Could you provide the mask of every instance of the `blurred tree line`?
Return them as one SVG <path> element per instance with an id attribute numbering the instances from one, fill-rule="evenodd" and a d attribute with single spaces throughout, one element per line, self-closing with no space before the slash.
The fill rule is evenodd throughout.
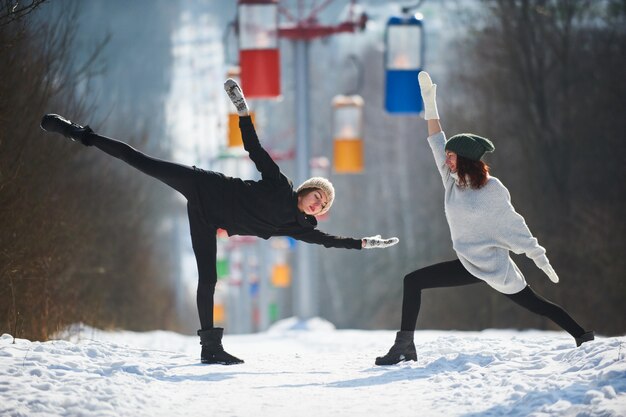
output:
<path id="1" fill-rule="evenodd" d="M 130 39 L 113 40 L 103 31 L 100 43 L 84 48 L 89 54 L 77 55 L 75 50 L 82 29 L 77 2 L 46 3 L 30 2 L 30 10 L 11 0 L 3 0 L 0 32 L 0 332 L 36 340 L 44 340 L 70 323 L 83 322 L 103 328 L 118 327 L 140 330 L 176 327 L 174 287 L 170 275 L 172 270 L 171 239 L 166 220 L 172 211 L 173 200 L 164 187 L 139 175 L 129 175 L 128 168 L 93 150 L 56 135 L 43 133 L 39 127 L 41 115 L 53 112 L 96 127 L 106 122 L 106 135 L 118 136 L 158 156 L 166 157 L 168 149 L 154 142 L 147 125 L 164 122 L 162 95 L 167 91 L 169 54 L 167 30 L 154 41 L 160 43 L 161 54 L 148 56 L 130 52 L 134 58 L 147 60 L 141 67 L 116 69 L 121 79 L 119 89 L 106 89 L 102 75 L 113 71 L 102 66 L 99 59 L 111 46 Z M 171 8 L 155 8 L 143 11 L 144 20 L 155 25 L 166 25 L 177 16 Z M 124 99 L 134 92 L 123 88 L 132 79 L 161 95 L 141 95 L 141 107 Z M 97 107 L 92 92 L 99 81 L 101 104 Z M 135 110 L 111 116 L 113 105 Z M 117 3 L 107 6 L 123 15 L 125 6 Z M 150 71 L 158 72 L 157 82 L 151 83 Z M 141 79 L 134 71 L 146 71 Z M 130 36 L 138 36 L 129 25 Z M 101 1 L 93 7 L 106 7 Z"/>
<path id="2" fill-rule="evenodd" d="M 176 24 L 178 1 L 34 1 L 31 9 L 13 9 L 15 1 L 1 0 L 0 50 L 0 332 L 41 340 L 68 324 L 80 321 L 100 327 L 122 327 L 130 329 L 181 328 L 174 304 L 175 241 L 169 220 L 178 209 L 172 191 L 101 153 L 38 129 L 43 113 L 56 112 L 124 140 L 156 157 L 170 158 L 163 103 L 171 78 L 171 27 Z M 540 293 L 564 306 L 581 324 L 608 336 L 626 331 L 624 236 L 624 127 L 626 7 L 624 1 L 546 0 L 491 0 L 472 2 L 425 2 L 425 12 L 443 16 L 444 26 L 434 27 L 426 20 L 429 55 L 425 65 L 438 85 L 440 114 L 447 135 L 469 130 L 493 139 L 497 151 L 487 157 L 493 172 L 510 189 L 513 203 L 544 247 L 562 282 L 555 286 L 525 256 L 513 256 L 532 286 Z M 419 118 L 391 116 L 383 112 L 384 73 L 382 45 L 373 42 L 363 53 L 363 82 L 359 92 L 365 100 L 365 173 L 358 175 L 330 175 L 338 194 L 329 220 L 320 224 L 321 231 L 357 237 L 379 234 L 400 237 L 401 244 L 381 252 L 316 249 L 321 298 L 320 314 L 340 327 L 393 329 L 399 325 L 403 276 L 415 269 L 455 258 L 443 209 L 443 188 L 426 139 L 426 123 Z M 485 285 L 425 291 L 417 328 L 476 330 L 489 327 L 557 329 L 551 322 L 527 312 Z M 332 155 L 330 100 L 335 93 L 348 93 L 343 56 L 325 41 L 312 44 L 312 155 Z M 293 96 L 287 93 L 282 101 L 263 105 L 269 109 L 262 139 L 271 149 L 286 146 L 271 135 L 282 130 L 293 109 Z M 283 47 L 283 90 L 293 92 L 291 49 Z M 292 166 L 286 161 L 280 165 L 293 179 Z"/>
<path id="3" fill-rule="evenodd" d="M 626 145 L 624 141 L 626 129 L 626 3 L 622 0 L 591 1 L 585 0 L 542 0 L 506 1 L 485 1 L 485 19 L 479 17 L 469 24 L 469 36 L 458 44 L 453 53 L 458 58 L 458 65 L 454 65 L 449 84 L 443 88 L 444 97 L 454 90 L 457 101 L 446 107 L 446 114 L 454 115 L 449 124 L 455 130 L 479 131 L 494 139 L 499 145 L 491 160 L 494 172 L 510 189 L 516 206 L 547 251 L 548 257 L 561 278 L 561 284 L 555 287 L 545 280 L 530 283 L 550 298 L 567 308 L 585 327 L 594 328 L 603 334 L 622 334 L 626 329 L 626 308 L 623 302 L 626 292 L 626 261 L 623 254 L 626 249 L 626 223 L 623 216 L 626 211 Z"/>
<path id="4" fill-rule="evenodd" d="M 626 332 L 626 262 L 623 254 L 626 248 L 625 142 L 626 120 L 626 2 L 619 0 L 593 1 L 573 0 L 492 0 L 472 3 L 462 2 L 428 6 L 449 14 L 441 33 L 426 40 L 436 58 L 425 63 L 438 87 L 440 113 L 445 133 L 474 132 L 493 139 L 497 150 L 486 158 L 493 172 L 510 189 L 513 204 L 524 217 L 562 279 L 560 285 L 551 284 L 545 275 L 525 256 L 512 255 L 524 273 L 529 284 L 541 294 L 565 307 L 584 326 L 609 336 Z M 339 229 L 347 234 L 376 232 L 400 237 L 401 244 L 386 251 L 365 254 L 325 251 L 322 259 L 322 314 L 341 327 L 374 328 L 395 328 L 399 325 L 403 276 L 415 269 L 455 258 L 443 209 L 443 191 L 426 138 L 426 124 L 422 119 L 380 115 L 384 85 L 381 47 L 372 47 L 365 53 L 362 95 L 365 99 L 366 171 L 360 176 L 333 176 L 339 197 L 327 230 Z M 521 308 L 484 284 L 459 288 L 426 290 L 418 323 L 418 328 L 479 330 L 485 328 L 524 328 L 559 329 L 552 323 Z M 444 35 L 453 39 L 444 43 Z"/>

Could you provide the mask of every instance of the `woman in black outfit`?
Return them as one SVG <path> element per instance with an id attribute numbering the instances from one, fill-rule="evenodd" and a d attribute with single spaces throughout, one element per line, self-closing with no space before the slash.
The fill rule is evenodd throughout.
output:
<path id="1" fill-rule="evenodd" d="M 80 126 L 54 114 L 44 115 L 40 126 L 46 131 L 57 133 L 88 146 L 93 146 L 151 176 L 160 180 L 182 194 L 188 201 L 187 207 L 193 249 L 195 254 L 199 276 L 197 294 L 197 304 L 201 327 L 198 333 L 202 347 L 201 362 L 208 364 L 236 364 L 244 362 L 224 351 L 221 342 L 224 329 L 213 327 L 213 297 L 217 279 L 216 268 L 216 230 L 223 227 L 230 235 L 251 235 L 267 239 L 273 236 L 289 236 L 302 241 L 330 247 L 352 249 L 389 247 L 397 243 L 398 238 L 382 239 L 378 236 L 356 239 L 329 235 L 316 229 L 317 223 L 315 216 L 328 212 L 334 199 L 334 188 L 326 178 L 314 177 L 304 182 L 294 191 L 292 182 L 281 172 L 278 166 L 260 144 L 248 112 L 248 108 L 240 88 L 234 81 L 229 79 L 224 85 L 226 92 L 237 108 L 244 146 L 261 175 L 261 180 L 255 181 L 229 177 L 219 173 L 152 158 L 122 142 L 96 134 L 87 126 Z"/>

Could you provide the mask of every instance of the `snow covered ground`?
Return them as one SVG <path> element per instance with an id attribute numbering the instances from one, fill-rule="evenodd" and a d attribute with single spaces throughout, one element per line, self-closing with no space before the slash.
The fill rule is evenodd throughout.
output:
<path id="1" fill-rule="evenodd" d="M 224 343 L 228 351 L 244 359 L 246 364 L 233 366 L 200 365 L 198 338 L 161 331 L 145 333 L 99 331 L 87 328 L 68 339 L 42 343 L 13 338 L 5 333 L 0 339 L 0 416 L 299 416 L 626 416 L 626 337 L 599 338 L 576 349 L 572 338 L 561 332 L 488 330 L 483 332 L 423 331 L 415 332 L 419 361 L 388 367 L 373 366 L 375 356 L 385 353 L 394 339 L 393 331 L 335 330 L 331 325 L 319 320 L 306 323 L 303 330 L 293 330 L 294 321 L 286 321 L 262 334 L 224 336 Z"/>

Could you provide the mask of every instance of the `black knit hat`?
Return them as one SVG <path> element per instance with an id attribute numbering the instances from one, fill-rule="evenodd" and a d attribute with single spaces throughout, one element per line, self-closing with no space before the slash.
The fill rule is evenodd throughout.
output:
<path id="1" fill-rule="evenodd" d="M 493 152 L 496 148 L 489 139 L 470 133 L 463 133 L 452 136 L 446 143 L 444 150 L 454 152 L 458 155 L 474 161 L 479 161 L 486 152 Z"/>

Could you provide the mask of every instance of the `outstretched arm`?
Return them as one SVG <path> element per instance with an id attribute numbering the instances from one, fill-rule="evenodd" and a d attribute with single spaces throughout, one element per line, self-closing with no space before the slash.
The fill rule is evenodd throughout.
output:
<path id="1" fill-rule="evenodd" d="M 239 120 L 239 125 L 242 135 L 244 148 L 249 154 L 250 158 L 254 163 L 257 169 L 261 174 L 263 179 L 276 180 L 281 179 L 282 175 L 278 166 L 273 160 L 266 150 L 262 147 L 259 140 L 250 116 L 241 116 Z"/>
<path id="2" fill-rule="evenodd" d="M 262 175 L 263 179 L 276 180 L 287 178 L 282 175 L 278 166 L 272 159 L 265 149 L 261 146 L 249 113 L 249 109 L 240 86 L 234 80 L 229 78 L 224 84 L 224 88 L 229 98 L 235 107 L 240 118 L 239 125 L 242 136 L 244 148 L 249 154 L 257 169 Z"/>
<path id="3" fill-rule="evenodd" d="M 428 141 L 431 147 L 435 161 L 445 187 L 450 186 L 454 184 L 454 180 L 450 175 L 449 170 L 445 164 L 446 155 L 445 154 L 445 145 L 446 139 L 441 126 L 436 103 L 436 89 L 437 85 L 432 83 L 432 80 L 427 72 L 421 71 L 418 76 L 424 107 L 424 117 L 427 121 L 429 134 Z"/>
<path id="4" fill-rule="evenodd" d="M 322 245 L 327 248 L 335 248 L 358 249 L 362 249 L 362 243 L 360 239 L 356 239 L 338 236 L 329 235 L 316 229 L 312 229 L 308 230 L 302 230 L 301 232 L 291 233 L 290 236 L 298 240 L 309 243 Z"/>
<path id="5" fill-rule="evenodd" d="M 363 249 L 382 248 L 386 248 L 394 245 L 398 243 L 399 239 L 395 237 L 386 239 L 382 239 L 380 235 L 358 239 L 330 235 L 315 229 L 311 229 L 296 233 L 292 233 L 290 236 L 294 238 L 308 243 L 319 244 L 329 248 Z"/>
<path id="6" fill-rule="evenodd" d="M 503 246 L 517 254 L 524 254 L 535 262 L 535 263 L 549 278 L 553 283 L 559 283 L 559 277 L 551 266 L 546 254 L 546 249 L 539 245 L 538 241 L 533 235 L 527 225 L 524 218 L 516 211 L 511 202 L 510 192 L 502 185 L 501 205 L 495 217 L 494 230 L 499 230 L 498 237 Z"/>

